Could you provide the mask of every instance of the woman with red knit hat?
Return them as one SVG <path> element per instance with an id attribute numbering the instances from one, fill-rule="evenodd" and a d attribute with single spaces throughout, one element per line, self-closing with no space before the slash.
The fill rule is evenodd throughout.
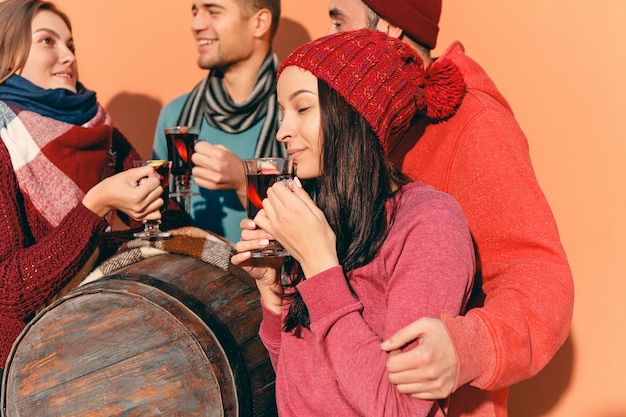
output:
<path id="1" fill-rule="evenodd" d="M 389 354 L 380 349 L 380 343 L 415 317 L 437 317 L 444 312 L 455 316 L 463 310 L 471 291 L 475 269 L 472 239 L 457 203 L 448 195 L 422 183 L 411 181 L 392 168 L 384 152 L 394 137 L 403 133 L 413 120 L 432 113 L 443 120 L 453 114 L 463 95 L 464 83 L 455 68 L 448 68 L 448 88 L 457 90 L 456 98 L 443 101 L 437 87 L 427 86 L 422 59 L 403 43 L 380 32 L 364 30 L 328 36 L 299 47 L 279 67 L 277 91 L 282 120 L 277 136 L 297 165 L 297 178 L 289 185 L 280 182 L 272 186 L 257 217 L 242 222 L 242 238 L 231 261 L 245 268 L 256 280 L 263 306 L 263 318 L 259 332 L 275 367 L 277 405 L 280 416 L 443 416 L 447 405 L 402 394 L 389 380 L 385 365 Z M 252 259 L 250 251 L 265 246 L 270 238 L 278 240 L 293 257 L 284 262 L 278 258 Z M 280 280 L 283 266 L 287 277 Z"/>
<path id="2" fill-rule="evenodd" d="M 452 42 L 437 59 L 431 57 L 431 50 L 436 46 L 442 0 L 330 0 L 331 32 L 364 28 L 377 29 L 401 40 L 418 52 L 428 67 L 429 80 L 438 78 L 440 63 L 453 64 L 460 70 L 466 83 L 466 93 L 456 112 L 445 121 L 420 118 L 404 134 L 397 136 L 389 146 L 389 157 L 403 173 L 450 194 L 458 201 L 466 216 L 476 245 L 480 278 L 483 291 L 463 316 L 420 319 L 395 334 L 381 347 L 392 352 L 419 337 L 419 346 L 390 356 L 388 367 L 390 379 L 403 392 L 425 399 L 452 397 L 451 415 L 502 417 L 507 416 L 507 391 L 509 386 L 534 375 L 543 368 L 563 344 L 569 333 L 572 316 L 574 292 L 571 271 L 562 246 L 554 217 L 534 174 L 526 137 L 516 121 L 510 106 L 483 69 L 467 55 L 461 42 Z"/>

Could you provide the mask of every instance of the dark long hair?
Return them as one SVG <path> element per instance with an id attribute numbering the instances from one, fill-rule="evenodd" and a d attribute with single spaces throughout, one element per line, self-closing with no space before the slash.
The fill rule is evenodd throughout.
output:
<path id="1" fill-rule="evenodd" d="M 388 225 L 385 204 L 401 186 L 409 182 L 407 178 L 393 168 L 385 154 L 378 138 L 368 123 L 335 91 L 322 80 L 318 80 L 322 135 L 321 176 L 306 184 L 309 192 L 315 193 L 318 207 L 323 211 L 336 236 L 336 248 L 339 261 L 346 273 L 367 264 L 376 256 L 387 234 Z M 310 320 L 306 306 L 297 290 L 286 296 L 290 304 L 283 328 L 288 332 L 298 325 L 309 326 Z M 298 262 L 286 262 L 286 270 L 291 272 L 291 280 L 288 286 L 295 286 L 305 278 Z"/>

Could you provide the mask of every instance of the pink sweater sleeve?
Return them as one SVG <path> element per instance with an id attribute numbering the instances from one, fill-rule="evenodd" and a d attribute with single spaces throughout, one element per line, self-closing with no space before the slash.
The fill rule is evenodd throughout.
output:
<path id="1" fill-rule="evenodd" d="M 311 316 L 311 330 L 319 342 L 320 348 L 340 387 L 352 401 L 353 406 L 365 415 L 401 415 L 428 416 L 434 402 L 421 400 L 399 393 L 395 385 L 389 382 L 385 365 L 388 354 L 380 349 L 380 344 L 385 338 L 417 317 L 438 317 L 444 309 L 458 315 L 470 290 L 474 269 L 473 249 L 467 226 L 458 206 L 446 196 L 432 204 L 432 200 L 425 204 L 415 201 L 406 204 L 412 206 L 411 213 L 404 212 L 395 219 L 395 223 L 377 257 L 369 264 L 352 272 L 353 290 L 378 312 L 384 316 L 382 334 L 375 332 L 365 317 L 367 313 L 362 302 L 356 299 L 347 283 L 341 267 L 334 267 L 297 285 Z M 376 291 L 365 295 L 355 279 L 356 275 L 385 287 L 384 294 L 378 298 Z"/>
<path id="2" fill-rule="evenodd" d="M 282 322 L 281 315 L 273 312 L 267 308 L 261 297 L 261 303 L 263 318 L 260 325 L 259 331 L 259 335 L 267 351 L 275 371 L 276 370 L 278 358 L 280 352 L 281 332 Z"/>

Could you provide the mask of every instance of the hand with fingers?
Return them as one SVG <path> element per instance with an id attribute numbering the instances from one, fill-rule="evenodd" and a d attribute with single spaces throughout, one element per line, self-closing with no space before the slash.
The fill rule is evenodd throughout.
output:
<path id="1" fill-rule="evenodd" d="M 191 158 L 194 165 L 192 172 L 193 178 L 197 185 L 203 188 L 211 190 L 234 190 L 245 208 L 246 196 L 246 180 L 242 160 L 234 153 L 222 145 L 214 145 L 206 141 L 200 141 L 195 144 L 194 152 Z"/>
<path id="2" fill-rule="evenodd" d="M 268 246 L 270 237 L 265 231 L 257 227 L 256 223 L 250 219 L 243 219 L 240 224 L 242 230 L 240 241 L 236 243 L 236 249 L 237 253 L 231 257 L 231 262 L 241 267 L 249 273 L 256 281 L 257 286 L 266 306 L 278 314 L 282 304 L 282 296 L 283 290 L 280 280 L 280 274 L 285 258 L 281 257 L 272 257 L 252 258 L 252 251 Z"/>
<path id="3" fill-rule="evenodd" d="M 279 241 L 300 264 L 304 273 L 307 278 L 333 267 L 339 265 L 336 249 L 336 236 L 327 221 L 323 213 L 303 188 L 297 176 L 291 184 L 281 183 L 274 184 L 268 191 L 268 196 L 263 202 L 263 210 L 256 215 L 255 220 L 257 225 Z"/>
<path id="4" fill-rule="evenodd" d="M 454 391 L 458 370 L 458 360 L 451 340 L 446 329 L 441 320 L 433 318 L 421 318 L 399 330 L 381 344 L 381 349 L 390 353 L 386 365 L 390 381 L 397 385 L 399 391 L 417 398 L 426 400 L 441 399 L 448 397 Z M 403 351 L 402 347 L 417 342 L 417 346 Z"/>
<path id="5" fill-rule="evenodd" d="M 163 190 L 160 184 L 160 177 L 151 166 L 144 166 L 120 172 L 103 180 L 88 191 L 83 199 L 83 204 L 92 211 L 102 217 L 106 216 L 111 210 L 120 210 L 136 220 L 153 220 L 161 218 L 160 208 L 164 203 L 161 197 Z"/>

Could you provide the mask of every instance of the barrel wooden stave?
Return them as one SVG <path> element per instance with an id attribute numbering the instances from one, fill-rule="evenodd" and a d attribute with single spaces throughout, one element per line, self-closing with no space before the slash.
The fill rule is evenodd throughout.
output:
<path id="1" fill-rule="evenodd" d="M 276 416 L 274 397 L 274 374 L 266 352 L 257 334 L 261 316 L 258 294 L 251 277 L 230 273 L 190 257 L 168 254 L 148 259 L 121 269 L 113 276 L 74 290 L 50 306 L 33 320 L 17 341 L 7 365 L 7 385 L 2 394 L 2 405 L 6 417 L 37 415 L 37 411 L 46 410 L 46 416 L 172 415 L 189 416 L 237 415 Z"/>

